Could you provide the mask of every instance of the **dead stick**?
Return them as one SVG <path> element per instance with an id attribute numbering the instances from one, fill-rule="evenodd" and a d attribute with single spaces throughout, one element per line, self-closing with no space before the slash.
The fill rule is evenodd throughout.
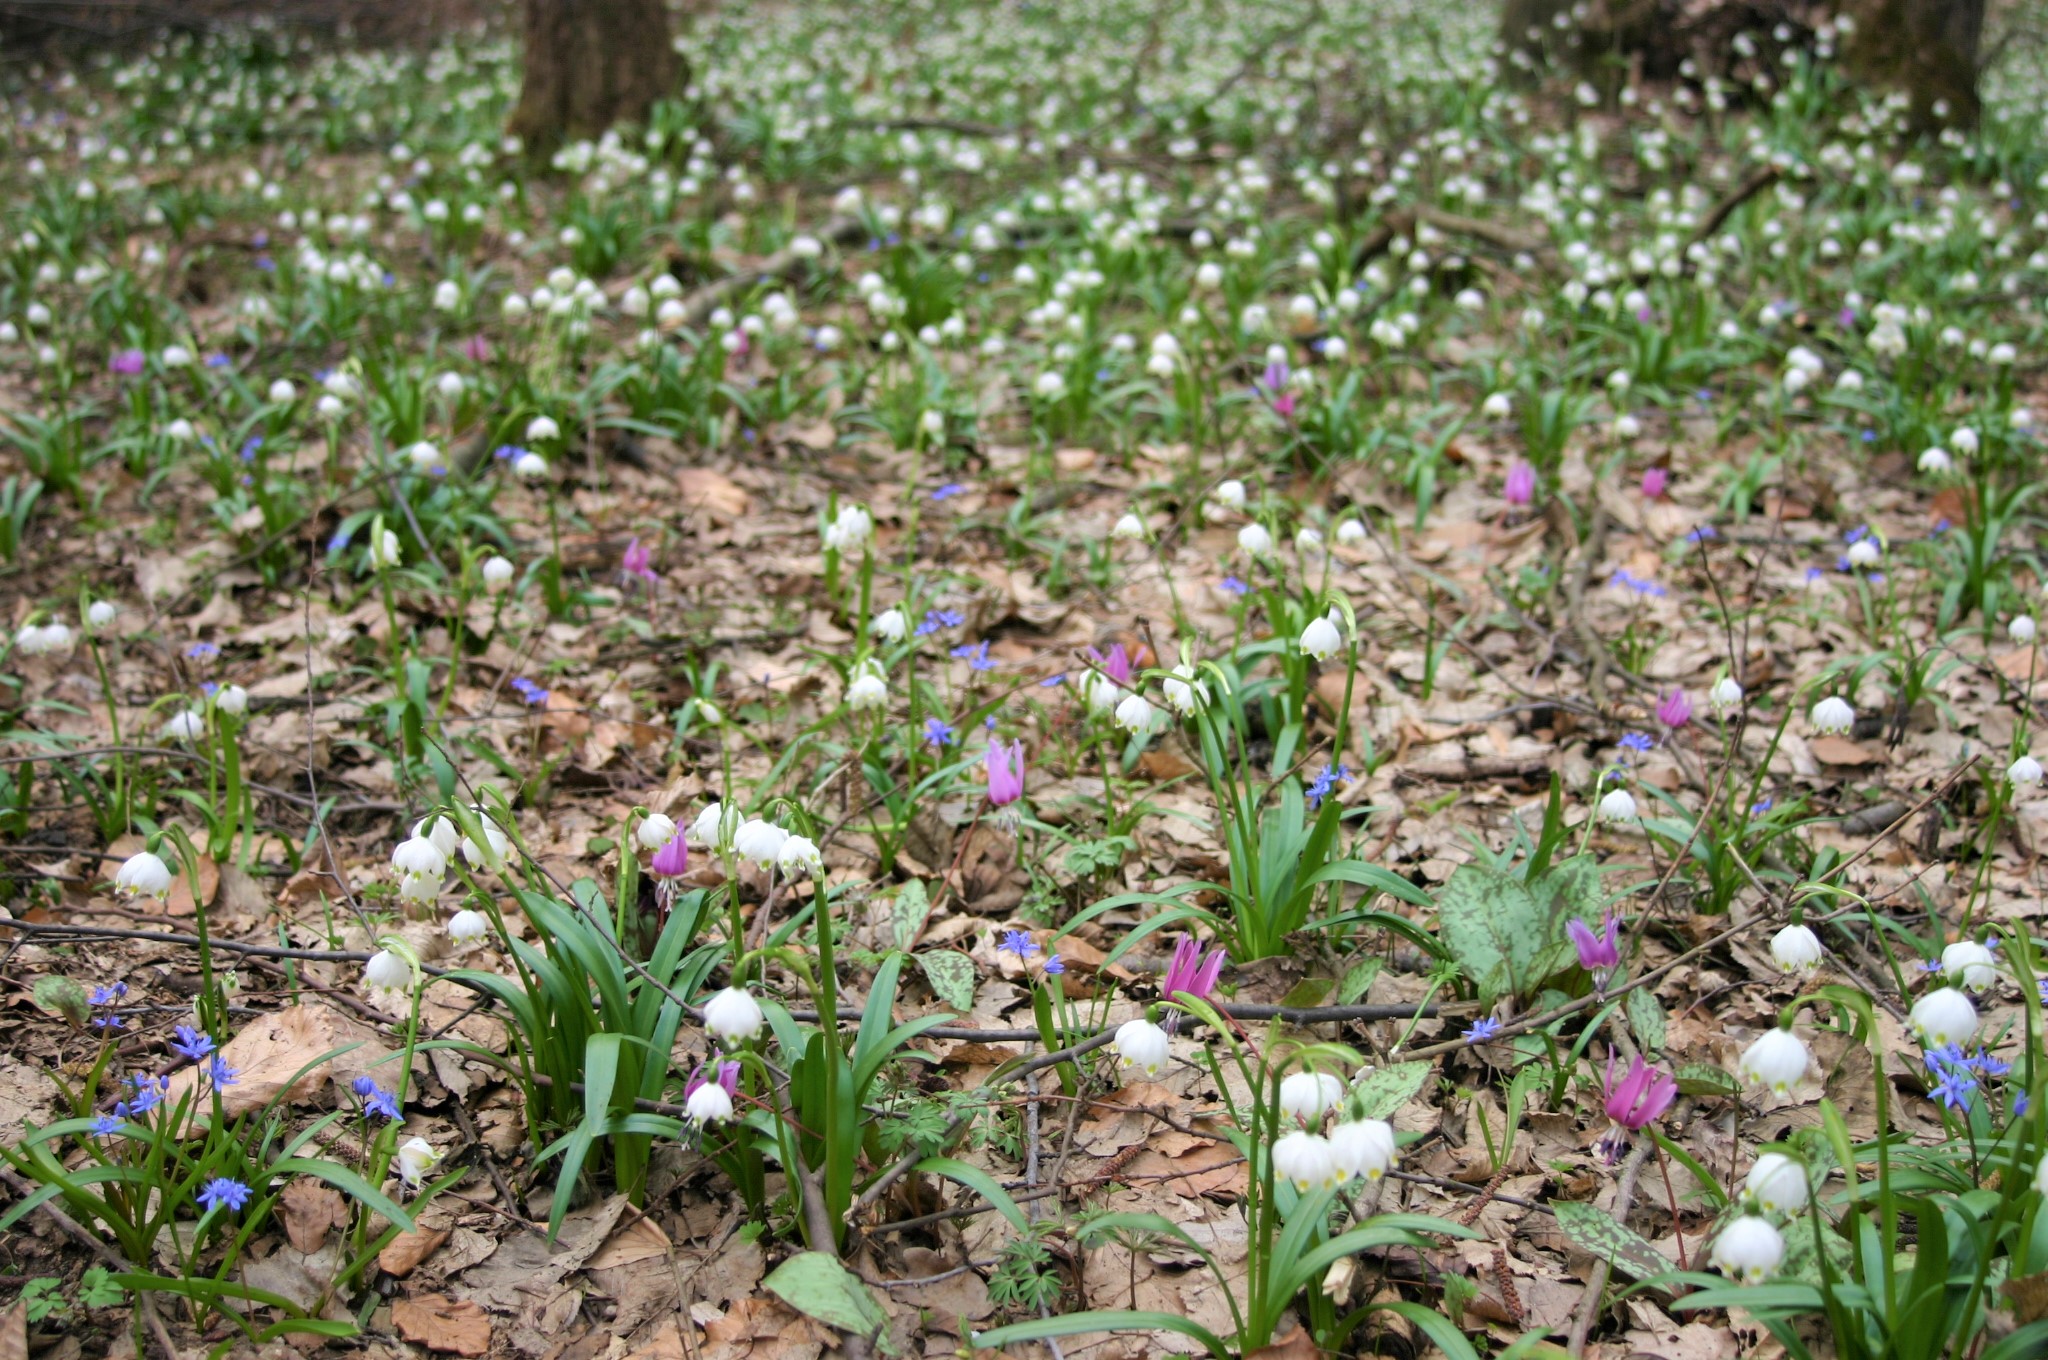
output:
<path id="1" fill-rule="evenodd" d="M 1582 1355 L 1591 1328 L 1600 1311 L 1600 1305 L 1611 1270 L 1610 1262 L 1603 1258 L 1596 1262 L 1587 1286 L 1587 1291 L 1568 1338 L 1567 1350 L 1574 1359 Z M 1618 1187 L 1612 1215 L 1616 1222 L 1625 1225 L 1639 1173 L 1655 1143 L 1650 1138 L 1641 1138 L 1631 1152 L 1623 1170 Z"/>

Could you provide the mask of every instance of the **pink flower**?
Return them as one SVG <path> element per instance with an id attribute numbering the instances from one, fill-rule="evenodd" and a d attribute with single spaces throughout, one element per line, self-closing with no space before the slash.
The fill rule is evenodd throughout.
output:
<path id="1" fill-rule="evenodd" d="M 145 358 L 141 349 L 129 349 L 117 352 L 111 357 L 110 366 L 112 372 L 119 375 L 132 376 L 140 374 L 144 370 Z"/>
<path id="2" fill-rule="evenodd" d="M 1682 690 L 1674 689 L 1660 701 L 1655 711 L 1656 720 L 1667 728 L 1675 730 L 1686 726 L 1690 721 L 1693 711 L 1691 703 Z"/>
<path id="3" fill-rule="evenodd" d="M 1180 992 L 1199 999 L 1207 999 L 1215 987 L 1227 957 L 1227 951 L 1220 944 L 1203 955 L 1199 941 L 1192 935 L 1184 935 L 1177 944 L 1162 984 L 1162 995 L 1169 1000 Z M 1168 1015 L 1162 1026 L 1170 1033 L 1177 1029 L 1179 1013 L 1173 1012 Z"/>
<path id="4" fill-rule="evenodd" d="M 1271 399 L 1272 408 L 1277 415 L 1284 420 L 1291 420 L 1297 405 L 1297 398 L 1293 392 L 1285 392 Z"/>
<path id="5" fill-rule="evenodd" d="M 1640 1056 L 1633 1058 L 1629 1070 L 1617 1085 L 1614 1075 L 1614 1055 L 1610 1053 L 1606 1082 L 1605 1110 L 1614 1123 L 1630 1131 L 1639 1131 L 1662 1115 L 1670 1106 L 1678 1091 L 1678 1085 L 1674 1077 L 1655 1067 L 1645 1064 Z"/>
<path id="6" fill-rule="evenodd" d="M 652 872 L 659 877 L 674 878 L 687 874 L 689 863 L 688 849 L 685 836 L 680 831 L 657 852 L 651 862 Z"/>
<path id="7" fill-rule="evenodd" d="M 1514 505 L 1526 505 L 1532 500 L 1536 485 L 1536 471 L 1526 460 L 1517 460 L 1509 469 L 1506 475 L 1503 491 L 1505 500 Z"/>
<path id="8" fill-rule="evenodd" d="M 695 1070 L 686 1084 L 684 1095 L 685 1102 L 698 1089 L 714 1080 L 723 1088 L 729 1096 L 737 1095 L 741 1063 L 734 1061 L 722 1061 L 716 1065 L 716 1077 L 707 1077 L 705 1069 L 700 1067 Z"/>
<path id="9" fill-rule="evenodd" d="M 1576 950 L 1580 964 L 1586 971 L 1602 978 L 1620 964 L 1618 922 L 1610 914 L 1605 920 L 1603 930 L 1598 934 L 1582 920 L 1574 919 L 1567 923 L 1566 931 Z"/>
<path id="10" fill-rule="evenodd" d="M 622 557 L 622 569 L 625 575 L 639 578 L 651 584 L 659 580 L 658 574 L 651 568 L 651 551 L 635 536 L 629 543 Z"/>
<path id="11" fill-rule="evenodd" d="M 479 363 L 488 362 L 491 356 L 491 348 L 487 339 L 481 335 L 471 337 L 463 343 L 463 352 L 465 358 L 472 362 Z"/>
<path id="12" fill-rule="evenodd" d="M 1022 796 L 1025 774 L 1025 750 L 1021 740 L 1015 741 L 1006 748 L 1002 742 L 991 740 L 988 744 L 985 759 L 989 802 L 999 809 L 1015 802 Z"/>
<path id="13" fill-rule="evenodd" d="M 1654 500 L 1660 498 L 1665 494 L 1668 484 L 1668 472 L 1664 467 L 1652 466 L 1644 471 L 1641 481 L 1641 491 L 1646 498 Z"/>
<path id="14" fill-rule="evenodd" d="M 1100 666 L 1105 675 L 1120 686 L 1128 687 L 1133 673 L 1132 662 L 1123 644 L 1117 643 L 1106 656 L 1091 647 L 1089 654 Z"/>

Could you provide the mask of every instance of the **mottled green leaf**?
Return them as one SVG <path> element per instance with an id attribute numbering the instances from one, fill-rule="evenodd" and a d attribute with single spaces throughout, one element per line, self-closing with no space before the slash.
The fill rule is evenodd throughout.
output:
<path id="1" fill-rule="evenodd" d="M 1646 1053 L 1655 1054 L 1664 1048 L 1667 1036 L 1666 1017 L 1662 1006 L 1647 987 L 1639 987 L 1628 993 L 1625 1004 L 1629 1025 L 1639 1045 Z"/>
<path id="2" fill-rule="evenodd" d="M 33 988 L 33 998 L 36 1005 L 48 1012 L 64 1018 L 75 1027 L 84 1028 L 90 1017 L 89 997 L 80 984 L 66 977 L 51 975 L 39 979 Z"/>
<path id="3" fill-rule="evenodd" d="M 1432 1070 L 1430 1062 L 1417 1061 L 1401 1063 L 1367 1072 L 1353 1084 L 1349 1097 L 1349 1117 L 1355 1119 L 1388 1119 L 1418 1093 Z"/>
<path id="4" fill-rule="evenodd" d="M 763 1281 L 766 1288 L 795 1310 L 847 1333 L 872 1338 L 885 1327 L 888 1319 L 864 1283 L 834 1257 L 822 1252 L 806 1251 L 789 1258 Z"/>
<path id="5" fill-rule="evenodd" d="M 1440 932 L 1466 976 L 1476 984 L 1484 1004 L 1506 992 L 1522 990 L 1533 981 L 1537 963 L 1551 942 L 1548 914 L 1533 891 L 1519 880 L 1472 864 L 1459 866 L 1437 896 Z"/>
<path id="6" fill-rule="evenodd" d="M 952 951 L 934 951 L 915 955 L 934 991 L 944 1003 L 963 1016 L 972 1010 L 976 981 L 976 967 L 967 955 Z"/>
<path id="7" fill-rule="evenodd" d="M 1660 1254 L 1649 1242 L 1614 1218 L 1610 1212 L 1585 1202 L 1563 1201 L 1552 1204 L 1559 1227 L 1575 1245 L 1637 1280 L 1652 1279 L 1675 1269 L 1675 1264 Z"/>
<path id="8" fill-rule="evenodd" d="M 900 889 L 892 905 L 892 931 L 895 947 L 900 950 L 909 951 L 921 932 L 932 908 L 925 887 L 921 880 L 912 879 Z"/>
<path id="9" fill-rule="evenodd" d="M 1679 1066 L 1674 1072 L 1681 1094 L 1721 1096 L 1738 1094 L 1740 1087 L 1735 1078 L 1723 1069 L 1705 1064 L 1693 1063 Z"/>

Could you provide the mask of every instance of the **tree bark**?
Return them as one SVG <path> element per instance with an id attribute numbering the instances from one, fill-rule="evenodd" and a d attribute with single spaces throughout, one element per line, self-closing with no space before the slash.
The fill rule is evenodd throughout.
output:
<path id="1" fill-rule="evenodd" d="M 525 66 L 520 99 L 507 128 L 536 150 L 551 147 L 565 138 L 594 136 L 618 121 L 644 121 L 654 102 L 674 91 L 681 64 L 671 45 L 667 15 L 662 0 L 522 0 Z"/>
<path id="2" fill-rule="evenodd" d="M 1923 128 L 1950 125 L 1974 126 L 1982 112 L 1977 87 L 1986 0 L 1854 0 L 1843 8 L 1856 24 L 1843 56 L 1860 79 L 1909 92 L 1914 124 Z"/>

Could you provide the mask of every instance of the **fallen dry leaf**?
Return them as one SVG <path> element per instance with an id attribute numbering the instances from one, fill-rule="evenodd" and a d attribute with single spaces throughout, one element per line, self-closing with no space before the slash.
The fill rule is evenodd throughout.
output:
<path id="1" fill-rule="evenodd" d="M 379 1267 L 389 1275 L 399 1278 L 407 1277 L 429 1256 L 450 1238 L 450 1230 L 435 1228 L 423 1228 L 412 1231 L 402 1232 L 383 1248 L 378 1257 Z"/>
<path id="2" fill-rule="evenodd" d="M 467 1300 L 456 1300 L 440 1294 L 426 1294 L 416 1298 L 402 1299 L 394 1303 L 392 1313 L 393 1321 L 403 1339 L 423 1345 L 431 1351 L 467 1356 L 482 1356 L 489 1353 L 492 1334 L 490 1320 L 481 1307 Z"/>
<path id="3" fill-rule="evenodd" d="M 277 1208 L 288 1238 L 295 1250 L 308 1254 L 316 1252 L 324 1245 L 331 1229 L 347 1227 L 349 1220 L 348 1208 L 341 1194 L 330 1186 L 311 1178 L 301 1177 L 289 1183 L 279 1197 Z"/>

